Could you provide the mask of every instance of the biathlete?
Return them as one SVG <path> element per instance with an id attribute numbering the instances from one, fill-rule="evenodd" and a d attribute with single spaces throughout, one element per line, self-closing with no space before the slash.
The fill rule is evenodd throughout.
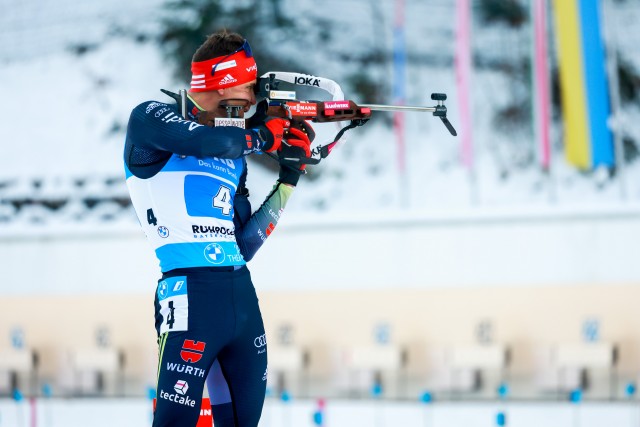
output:
<path id="1" fill-rule="evenodd" d="M 232 126 L 210 127 L 197 123 L 198 114 L 204 111 L 226 117 L 225 101 L 244 104 L 242 114 L 257 102 L 254 92 L 257 76 L 257 66 L 247 41 L 240 34 L 221 31 L 210 36 L 196 51 L 191 64 L 192 78 L 186 101 L 186 117 L 181 116 L 181 105 L 152 101 L 144 102 L 133 109 L 128 125 L 124 153 L 126 180 L 132 202 L 141 225 L 158 258 L 162 275 L 157 285 L 155 300 L 155 325 L 158 336 L 159 352 L 156 404 L 152 426 L 195 426 L 198 420 L 204 384 L 208 386 L 216 427 L 254 427 L 258 425 L 264 401 L 267 376 L 267 343 L 257 296 L 246 265 L 275 227 L 309 157 L 313 131 L 308 124 L 304 131 L 289 128 L 289 121 L 280 118 L 266 119 L 266 114 L 255 114 L 246 121 L 246 129 Z M 279 178 L 261 206 L 252 214 L 245 183 L 247 174 L 246 155 L 261 152 L 277 154 L 281 160 Z"/>

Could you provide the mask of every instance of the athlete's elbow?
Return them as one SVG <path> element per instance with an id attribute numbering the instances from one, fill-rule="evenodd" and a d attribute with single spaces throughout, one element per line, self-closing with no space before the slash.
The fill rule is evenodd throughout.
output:
<path id="1" fill-rule="evenodd" d="M 253 250 L 255 251 L 243 250 L 241 247 L 240 251 L 246 263 L 252 260 L 254 256 L 257 251 Z"/>
<path id="2" fill-rule="evenodd" d="M 233 141 L 228 138 L 217 138 L 201 146 L 201 157 L 215 157 L 229 159 L 237 159 L 243 156 L 243 152 L 242 147 L 235 141 Z"/>

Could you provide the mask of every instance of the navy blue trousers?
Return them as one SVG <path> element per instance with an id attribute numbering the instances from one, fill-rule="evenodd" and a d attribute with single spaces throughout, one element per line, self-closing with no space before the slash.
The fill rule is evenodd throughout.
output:
<path id="1" fill-rule="evenodd" d="M 159 356 L 156 409 L 154 414 L 153 427 L 196 426 L 199 415 L 203 390 L 206 381 L 208 386 L 215 427 L 257 427 L 264 401 L 267 375 L 267 349 L 264 327 L 255 290 L 248 269 L 214 268 L 204 268 L 175 269 L 164 274 L 158 285 L 155 301 L 155 316 L 159 347 Z"/>

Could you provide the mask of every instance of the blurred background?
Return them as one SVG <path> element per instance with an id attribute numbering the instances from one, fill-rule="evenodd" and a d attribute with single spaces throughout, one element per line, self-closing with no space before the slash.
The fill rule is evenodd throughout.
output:
<path id="1" fill-rule="evenodd" d="M 296 71 L 334 79 L 356 103 L 433 106 L 430 93 L 447 93 L 448 117 L 459 134 L 455 138 L 431 113 L 374 113 L 370 123 L 347 132 L 345 141 L 301 180 L 278 228 L 249 265 L 260 300 L 269 342 L 269 385 L 261 426 L 640 426 L 636 387 L 640 372 L 640 264 L 637 259 L 640 236 L 640 41 L 638 0 L 333 0 L 139 1 L 0 0 L 0 88 L 0 266 L 0 426 L 150 425 L 157 359 L 152 300 L 160 270 L 133 213 L 124 181 L 122 150 L 130 109 L 147 100 L 170 101 L 158 90 L 187 88 L 191 55 L 208 34 L 225 27 L 247 36 L 262 74 L 268 71 Z M 249 186 L 254 210 L 261 204 L 277 178 L 277 164 L 257 155 L 249 158 Z M 318 144 L 330 142 L 339 129 L 335 124 L 317 124 Z"/>

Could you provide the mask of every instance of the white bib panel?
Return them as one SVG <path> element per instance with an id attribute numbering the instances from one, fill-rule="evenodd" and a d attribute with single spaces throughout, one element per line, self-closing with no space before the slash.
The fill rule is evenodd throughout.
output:
<path id="1" fill-rule="evenodd" d="M 210 266 L 238 266 L 246 264 L 235 239 L 233 219 L 233 201 L 244 165 L 242 159 L 220 159 L 211 157 L 200 159 L 190 156 L 185 157 L 174 154 L 160 172 L 148 179 L 137 178 L 127 169 L 127 182 L 132 202 L 141 225 L 159 260 L 161 269 L 164 272 L 177 268 Z"/>

